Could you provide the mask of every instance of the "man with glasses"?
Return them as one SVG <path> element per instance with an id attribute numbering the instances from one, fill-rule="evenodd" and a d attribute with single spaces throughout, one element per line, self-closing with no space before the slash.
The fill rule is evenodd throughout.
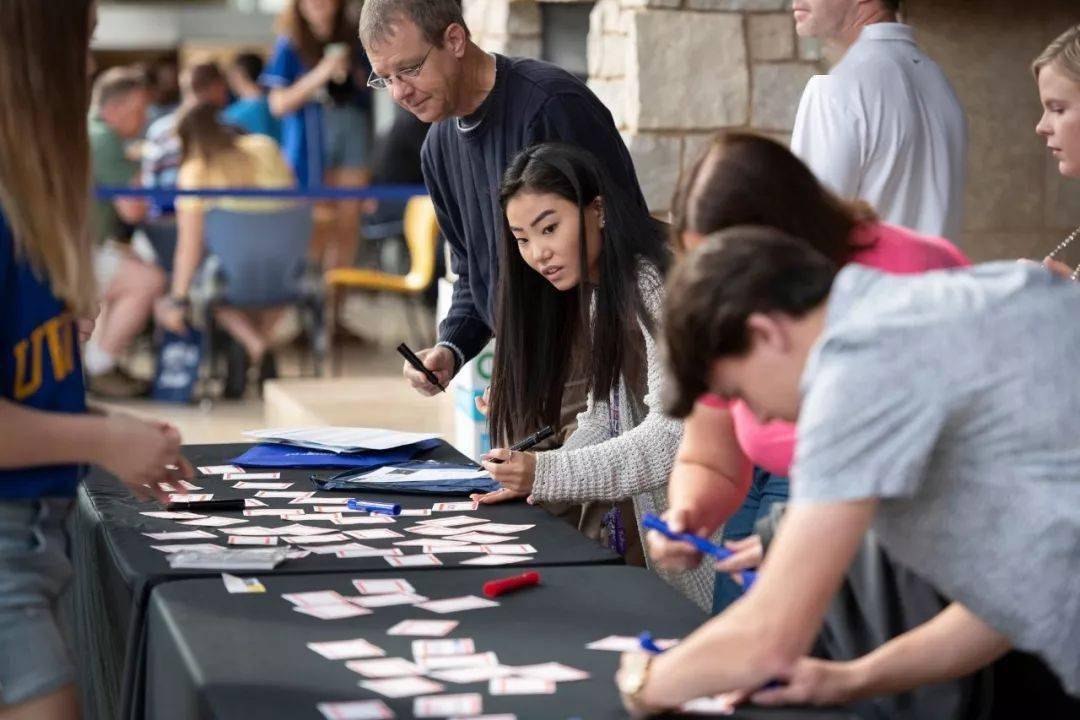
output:
<path id="1" fill-rule="evenodd" d="M 390 91 L 395 102 L 432 126 L 422 152 L 423 174 L 438 214 L 440 228 L 452 250 L 452 270 L 457 274 L 451 310 L 439 330 L 439 344 L 418 354 L 443 385 L 488 343 L 494 326 L 494 296 L 497 285 L 497 241 L 505 225 L 497 194 L 503 171 L 514 154 L 534 143 L 559 140 L 583 146 L 595 154 L 626 193 L 645 205 L 630 157 L 608 110 L 580 80 L 565 70 L 537 60 L 488 54 L 472 42 L 462 15 L 460 0 L 366 0 L 360 19 L 360 36 L 373 69 L 369 86 Z M 432 395 L 440 391 L 406 363 L 405 376 L 421 394 Z"/>

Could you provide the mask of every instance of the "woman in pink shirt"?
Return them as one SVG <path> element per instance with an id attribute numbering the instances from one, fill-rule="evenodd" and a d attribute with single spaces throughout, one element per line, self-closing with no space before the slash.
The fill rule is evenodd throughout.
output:
<path id="1" fill-rule="evenodd" d="M 675 240 L 684 250 L 698 245 L 706 235 L 737 225 L 768 225 L 805 239 L 839 264 L 854 262 L 894 273 L 912 273 L 969 265 L 968 259 L 945 239 L 921 236 L 905 229 L 881 223 L 866 203 L 841 200 L 826 190 L 798 158 L 778 142 L 748 132 L 728 132 L 717 136 L 683 182 L 675 200 Z M 724 538 L 737 555 L 728 565 L 761 555 L 761 542 L 753 535 L 755 522 L 768 515 L 771 506 L 788 498 L 788 474 L 795 447 L 795 427 L 778 421 L 763 426 L 746 406 L 706 395 L 688 420 L 669 486 L 669 521 L 692 532 L 710 534 L 726 521 Z M 719 573 L 714 597 L 714 612 L 719 612 L 742 592 L 726 572 Z M 701 559 L 665 542 L 657 560 L 675 567 L 694 565 Z"/>

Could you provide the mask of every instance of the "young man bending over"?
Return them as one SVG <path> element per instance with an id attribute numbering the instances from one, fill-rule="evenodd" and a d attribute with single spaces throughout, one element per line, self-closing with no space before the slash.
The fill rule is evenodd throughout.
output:
<path id="1" fill-rule="evenodd" d="M 618 679 L 628 709 L 644 715 L 698 697 L 733 690 L 755 690 L 777 678 L 787 686 L 754 693 L 756 701 L 840 703 L 961 677 L 991 662 L 1013 647 L 1039 655 L 1071 696 L 1080 695 L 1080 414 L 1080 386 L 1075 375 L 1080 349 L 1080 288 L 1038 267 L 1009 262 L 909 277 L 891 276 L 853 265 L 840 270 L 804 243 L 771 229 L 742 227 L 718 234 L 689 255 L 670 278 L 664 324 L 672 374 L 668 412 L 684 417 L 704 391 L 745 401 L 763 423 L 773 418 L 797 422 L 799 440 L 793 468 L 792 505 L 761 568 L 761 576 L 744 598 L 668 652 L 654 658 L 625 655 Z M 804 657 L 820 628 L 821 618 L 864 534 L 872 525 L 884 549 L 954 601 L 939 616 L 850 663 L 826 663 Z"/>

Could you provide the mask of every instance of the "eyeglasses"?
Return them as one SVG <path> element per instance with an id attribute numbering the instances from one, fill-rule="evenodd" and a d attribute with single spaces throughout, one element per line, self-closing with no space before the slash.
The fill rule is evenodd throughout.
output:
<path id="1" fill-rule="evenodd" d="M 417 78 L 421 72 L 435 46 L 433 45 L 427 52 L 424 57 L 417 65 L 403 69 L 387 77 L 379 76 L 373 71 L 370 75 L 367 82 L 367 86 L 374 89 L 384 90 L 390 88 L 394 82 L 405 82 Z"/>

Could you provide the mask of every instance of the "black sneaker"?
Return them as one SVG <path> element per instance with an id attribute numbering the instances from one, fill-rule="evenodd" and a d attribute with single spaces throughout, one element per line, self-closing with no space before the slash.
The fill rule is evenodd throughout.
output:
<path id="1" fill-rule="evenodd" d="M 276 358 L 272 352 L 267 351 L 261 360 L 258 379 L 260 386 L 267 380 L 273 380 L 279 378 L 276 362 Z"/>
<path id="2" fill-rule="evenodd" d="M 247 376 L 249 364 L 249 358 L 243 346 L 230 338 L 226 346 L 226 375 L 223 393 L 223 398 L 233 400 L 240 399 L 244 396 L 247 385 Z"/>

